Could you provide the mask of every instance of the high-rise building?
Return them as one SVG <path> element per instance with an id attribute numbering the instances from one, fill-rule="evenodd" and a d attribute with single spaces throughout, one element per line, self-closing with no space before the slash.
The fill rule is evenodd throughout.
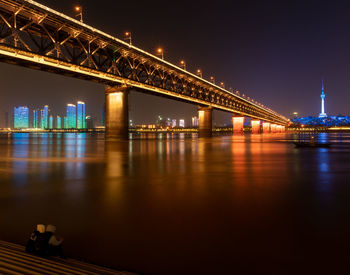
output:
<path id="1" fill-rule="evenodd" d="M 21 106 L 19 107 L 15 107 L 14 110 L 14 127 L 15 129 L 24 128 L 29 128 L 29 108 L 25 106 Z"/>
<path id="2" fill-rule="evenodd" d="M 56 127 L 57 129 L 61 129 L 62 127 L 62 121 L 60 116 L 57 116 L 56 121 Z"/>
<path id="3" fill-rule="evenodd" d="M 78 101 L 77 104 L 77 127 L 78 129 L 82 129 L 86 128 L 85 121 L 85 116 L 86 118 L 85 111 L 85 103 L 81 101 Z"/>
<path id="4" fill-rule="evenodd" d="M 175 128 L 177 126 L 177 122 L 176 119 L 172 119 L 172 123 L 171 127 Z"/>
<path id="5" fill-rule="evenodd" d="M 86 120 L 85 118 L 86 122 L 86 127 L 84 128 L 90 129 L 94 128 L 93 124 L 93 120 L 91 116 L 86 116 Z"/>
<path id="6" fill-rule="evenodd" d="M 49 128 L 48 127 L 48 117 L 49 109 L 48 105 L 45 105 L 43 109 L 40 110 L 40 128 L 45 129 Z"/>
<path id="7" fill-rule="evenodd" d="M 68 125 L 67 118 L 65 115 L 63 122 L 64 120 L 64 129 L 68 129 Z"/>
<path id="8" fill-rule="evenodd" d="M 76 105 L 72 104 L 67 104 L 66 110 L 67 124 L 67 128 L 70 129 L 75 129 L 77 126 L 76 107 Z"/>
<path id="9" fill-rule="evenodd" d="M 34 110 L 33 111 L 32 126 L 34 128 L 39 128 L 40 124 L 39 123 L 39 111 L 40 110 L 36 109 Z"/>
<path id="10" fill-rule="evenodd" d="M 185 120 L 184 119 L 180 119 L 179 122 L 179 127 L 183 127 L 184 129 L 185 125 Z"/>
<path id="11" fill-rule="evenodd" d="M 49 127 L 47 128 L 51 129 L 55 128 L 53 126 L 54 123 L 53 122 L 53 117 L 51 114 L 49 117 Z"/>
<path id="12" fill-rule="evenodd" d="M 192 117 L 192 127 L 198 127 L 199 123 L 199 120 L 197 116 L 193 116 L 195 117 Z"/>
<path id="13" fill-rule="evenodd" d="M 322 90 L 320 98 L 321 96 L 321 113 L 319 114 L 319 118 L 323 118 L 328 116 L 327 115 L 325 112 L 324 101 L 325 99 L 324 84 L 322 79 Z"/>

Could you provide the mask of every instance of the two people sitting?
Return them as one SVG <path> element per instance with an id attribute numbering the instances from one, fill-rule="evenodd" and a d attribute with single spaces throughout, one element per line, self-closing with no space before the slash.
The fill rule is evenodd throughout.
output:
<path id="1" fill-rule="evenodd" d="M 62 248 L 63 238 L 59 237 L 55 234 L 56 230 L 56 227 L 52 225 L 47 225 L 46 227 L 42 224 L 38 224 L 36 228 L 31 235 L 28 241 L 26 246 L 26 250 L 28 253 L 32 253 L 39 256 L 59 256 L 64 259 L 63 249 Z"/>

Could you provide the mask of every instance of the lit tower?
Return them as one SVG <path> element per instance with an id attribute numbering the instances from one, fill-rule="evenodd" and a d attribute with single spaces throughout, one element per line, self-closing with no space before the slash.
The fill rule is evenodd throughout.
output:
<path id="1" fill-rule="evenodd" d="M 322 118 L 327 117 L 327 113 L 326 115 L 324 105 L 325 96 L 324 89 L 324 84 L 322 80 L 322 90 L 320 98 L 321 96 L 321 113 L 319 114 L 319 118 Z"/>
<path id="2" fill-rule="evenodd" d="M 19 107 L 15 107 L 14 110 L 14 127 L 15 129 L 28 128 L 29 126 L 29 108 L 25 106 L 21 106 Z"/>
<path id="3" fill-rule="evenodd" d="M 76 105 L 72 104 L 67 104 L 66 110 L 67 124 L 67 128 L 70 129 L 75 129 L 77 126 L 76 107 Z"/>
<path id="4" fill-rule="evenodd" d="M 81 101 L 78 101 L 77 104 L 77 127 L 78 129 L 82 129 L 86 128 L 85 121 L 85 103 Z"/>

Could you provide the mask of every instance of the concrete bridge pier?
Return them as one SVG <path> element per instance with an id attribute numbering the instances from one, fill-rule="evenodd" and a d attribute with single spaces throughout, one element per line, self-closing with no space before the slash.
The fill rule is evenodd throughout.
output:
<path id="1" fill-rule="evenodd" d="M 277 131 L 277 125 L 275 124 L 271 124 L 271 133 L 276 133 Z"/>
<path id="2" fill-rule="evenodd" d="M 120 86 L 105 86 L 105 102 L 106 106 L 105 123 L 105 135 L 107 139 L 128 139 L 129 114 L 128 101 L 129 88 Z"/>
<path id="3" fill-rule="evenodd" d="M 267 122 L 263 122 L 263 133 L 270 133 L 271 131 L 270 124 L 271 126 L 271 124 Z"/>
<path id="4" fill-rule="evenodd" d="M 198 125 L 198 136 L 201 137 L 211 137 L 212 135 L 212 107 L 203 107 L 199 106 L 198 109 L 198 116 L 199 120 Z"/>
<path id="5" fill-rule="evenodd" d="M 244 117 L 233 116 L 232 118 L 233 128 L 233 133 L 236 134 L 242 134 L 243 132 L 244 121 Z"/>
<path id="6" fill-rule="evenodd" d="M 252 133 L 255 134 L 259 134 L 260 132 L 260 120 L 251 120 Z"/>

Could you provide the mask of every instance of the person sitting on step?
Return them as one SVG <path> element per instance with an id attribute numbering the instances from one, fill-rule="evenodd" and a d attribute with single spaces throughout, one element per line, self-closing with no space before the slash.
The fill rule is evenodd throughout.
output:
<path id="1" fill-rule="evenodd" d="M 47 237 L 48 241 L 48 255 L 51 256 L 60 256 L 61 258 L 65 258 L 62 247 L 63 239 L 62 237 L 58 237 L 55 233 L 56 231 L 56 227 L 53 225 L 47 225 L 46 230 Z"/>
<path id="2" fill-rule="evenodd" d="M 37 243 L 36 241 L 39 235 L 44 233 L 45 231 L 45 225 L 41 224 L 38 224 L 36 227 L 36 228 L 31 235 L 26 245 L 25 250 L 26 252 L 31 253 L 35 253 L 36 249 L 36 245 Z"/>

